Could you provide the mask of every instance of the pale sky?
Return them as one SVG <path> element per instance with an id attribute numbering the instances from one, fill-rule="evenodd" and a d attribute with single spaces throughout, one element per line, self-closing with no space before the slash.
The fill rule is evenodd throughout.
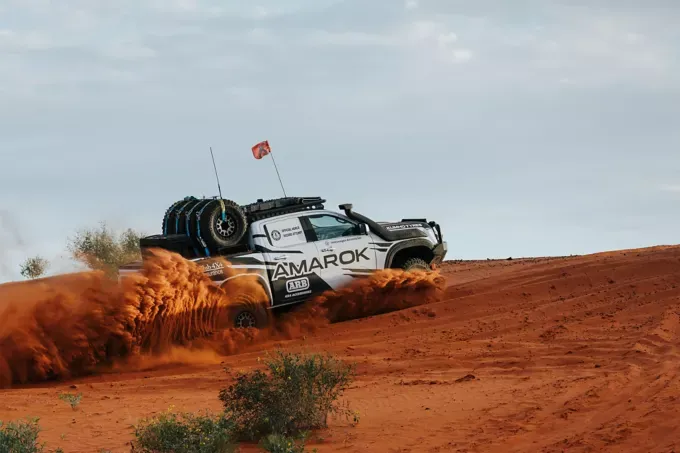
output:
<path id="1" fill-rule="evenodd" d="M 149 234 L 158 233 L 166 206 L 187 195 L 217 195 L 208 146 L 214 149 L 224 195 L 241 203 L 282 195 L 270 158 L 254 160 L 249 147 L 261 140 L 269 139 L 289 195 L 327 197 L 330 208 L 351 201 L 359 212 L 380 221 L 423 216 L 441 223 L 449 245 L 449 259 L 573 254 L 680 242 L 680 3 L 676 0 L 515 0 L 511 1 L 413 0 L 312 0 L 243 2 L 184 0 L 0 0 L 0 282 L 19 278 L 19 263 L 36 252 L 55 262 L 52 273 L 70 269 L 63 258 L 67 236 L 105 220 L 113 228 L 133 227 Z"/>

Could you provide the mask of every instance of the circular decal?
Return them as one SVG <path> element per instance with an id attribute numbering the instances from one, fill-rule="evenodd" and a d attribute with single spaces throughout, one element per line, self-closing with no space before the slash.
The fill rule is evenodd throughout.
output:
<path id="1" fill-rule="evenodd" d="M 279 241 L 281 238 L 281 233 L 277 230 L 273 230 L 271 234 L 273 240 L 275 241 Z"/>

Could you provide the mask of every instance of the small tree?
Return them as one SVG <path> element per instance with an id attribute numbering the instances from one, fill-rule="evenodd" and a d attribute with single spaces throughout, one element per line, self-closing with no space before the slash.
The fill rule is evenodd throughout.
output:
<path id="1" fill-rule="evenodd" d="M 33 279 L 41 277 L 45 272 L 50 262 L 39 256 L 29 258 L 21 265 L 21 269 L 20 274 L 25 278 Z"/>
<path id="2" fill-rule="evenodd" d="M 119 235 L 107 228 L 106 224 L 102 222 L 99 229 L 85 229 L 76 233 L 75 237 L 69 239 L 68 248 L 74 259 L 84 264 L 91 269 L 104 271 L 108 274 L 115 275 L 120 267 L 129 262 L 140 259 L 141 253 L 139 246 L 139 241 L 141 234 L 131 229 L 127 229 Z"/>

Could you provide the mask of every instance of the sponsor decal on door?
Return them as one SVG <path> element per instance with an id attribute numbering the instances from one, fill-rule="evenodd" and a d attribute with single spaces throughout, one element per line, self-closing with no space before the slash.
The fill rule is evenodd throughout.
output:
<path id="1" fill-rule="evenodd" d="M 302 277 L 286 281 L 286 289 L 288 294 L 285 296 L 286 298 L 297 297 L 313 293 L 312 292 L 311 289 L 310 281 L 308 277 Z"/>

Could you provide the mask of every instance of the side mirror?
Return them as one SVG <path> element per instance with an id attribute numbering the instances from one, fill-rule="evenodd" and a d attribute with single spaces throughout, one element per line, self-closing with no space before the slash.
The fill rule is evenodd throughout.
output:
<path id="1" fill-rule="evenodd" d="M 368 225 L 364 223 L 360 223 L 359 226 L 359 228 L 361 235 L 368 235 L 369 231 L 369 229 Z"/>

